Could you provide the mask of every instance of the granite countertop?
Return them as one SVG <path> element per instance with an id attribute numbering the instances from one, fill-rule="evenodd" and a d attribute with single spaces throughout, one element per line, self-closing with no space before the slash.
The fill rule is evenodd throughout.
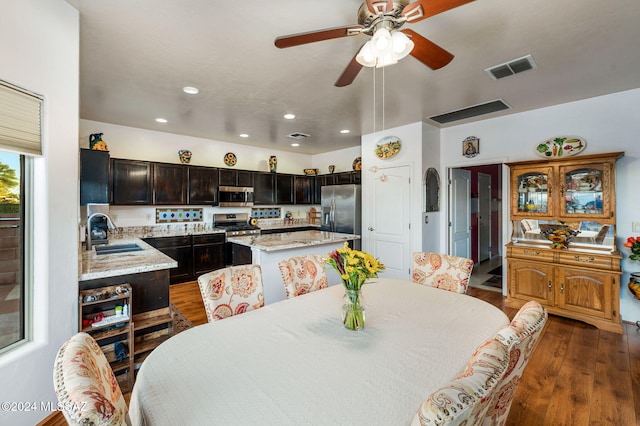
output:
<path id="1" fill-rule="evenodd" d="M 274 234 L 250 236 L 228 237 L 227 241 L 268 252 L 319 245 L 330 244 L 338 242 L 360 239 L 359 235 L 330 232 L 315 230 L 299 231 Z"/>
<path id="2" fill-rule="evenodd" d="M 115 245 L 135 243 L 142 248 L 142 250 L 123 253 L 118 253 L 101 255 L 97 255 L 94 248 L 90 252 L 81 244 L 79 249 L 81 253 L 79 257 L 81 263 L 79 277 L 80 281 L 124 275 L 174 268 L 178 266 L 177 262 L 168 256 L 157 250 L 138 238 L 129 237 L 127 238 L 116 238 L 111 240 L 109 245 Z"/>

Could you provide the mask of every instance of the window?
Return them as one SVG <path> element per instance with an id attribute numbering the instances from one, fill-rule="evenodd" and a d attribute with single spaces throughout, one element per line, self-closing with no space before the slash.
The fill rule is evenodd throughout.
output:
<path id="1" fill-rule="evenodd" d="M 25 215 L 24 200 L 25 176 L 24 169 L 25 159 L 24 155 L 0 152 L 0 352 L 25 339 L 27 334 L 26 319 L 26 294 L 24 262 L 25 256 Z"/>
<path id="2" fill-rule="evenodd" d="M 31 300 L 33 276 L 33 236 L 32 227 L 33 207 L 32 198 L 33 156 L 42 155 L 42 107 L 43 97 L 11 84 L 0 80 L 0 354 L 31 338 Z"/>

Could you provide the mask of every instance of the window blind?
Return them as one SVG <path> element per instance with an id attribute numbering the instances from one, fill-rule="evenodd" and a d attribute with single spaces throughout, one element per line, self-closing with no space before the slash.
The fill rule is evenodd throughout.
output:
<path id="1" fill-rule="evenodd" d="M 42 97 L 0 80 L 0 150 L 15 152 L 22 154 L 42 155 L 41 117 Z"/>

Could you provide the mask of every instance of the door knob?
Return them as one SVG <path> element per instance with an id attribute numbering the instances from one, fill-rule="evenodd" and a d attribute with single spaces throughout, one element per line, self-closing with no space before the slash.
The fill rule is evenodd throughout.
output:
<path id="1" fill-rule="evenodd" d="M 374 231 L 375 229 L 372 227 L 368 227 L 369 232 L 370 231 Z"/>

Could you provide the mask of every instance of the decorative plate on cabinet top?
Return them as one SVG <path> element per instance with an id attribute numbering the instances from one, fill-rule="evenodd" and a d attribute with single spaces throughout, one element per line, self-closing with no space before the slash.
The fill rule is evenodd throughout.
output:
<path id="1" fill-rule="evenodd" d="M 389 159 L 393 157 L 398 154 L 401 148 L 401 142 L 399 138 L 395 136 L 386 136 L 378 141 L 375 149 L 375 153 L 379 159 Z"/>
<path id="2" fill-rule="evenodd" d="M 544 158 L 556 158 L 572 156 L 582 152 L 586 146 L 586 141 L 577 137 L 568 136 L 566 137 L 556 137 L 538 144 L 535 149 L 537 155 Z"/>
<path id="3" fill-rule="evenodd" d="M 237 162 L 237 158 L 235 154 L 231 152 L 227 153 L 226 153 L 224 157 L 224 161 L 225 165 L 230 166 L 230 167 L 235 166 Z"/>

